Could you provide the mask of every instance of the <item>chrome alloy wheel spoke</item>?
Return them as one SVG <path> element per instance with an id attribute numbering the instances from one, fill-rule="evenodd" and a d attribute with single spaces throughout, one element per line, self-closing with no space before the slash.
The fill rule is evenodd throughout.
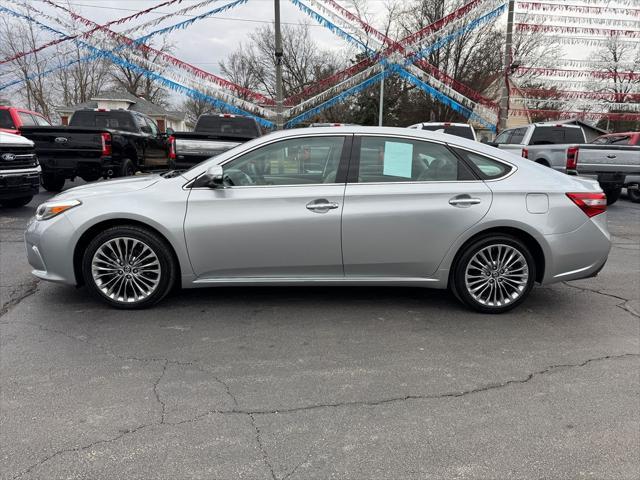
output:
<path id="1" fill-rule="evenodd" d="M 485 306 L 500 307 L 516 301 L 523 293 L 529 280 L 529 269 L 524 255 L 514 247 L 504 244 L 498 244 L 485 247 L 478 251 L 468 262 L 465 271 L 465 284 L 468 292 L 477 302 Z"/>
<path id="2" fill-rule="evenodd" d="M 119 303 L 134 303 L 146 298 L 156 290 L 160 282 L 161 274 L 161 267 L 158 256 L 145 242 L 129 237 L 117 237 L 106 242 L 99 247 L 93 255 L 91 267 L 93 280 L 100 291 L 109 298 Z"/>

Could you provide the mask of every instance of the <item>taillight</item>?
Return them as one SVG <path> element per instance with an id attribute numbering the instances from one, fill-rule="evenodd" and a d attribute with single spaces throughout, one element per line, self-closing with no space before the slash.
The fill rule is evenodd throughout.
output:
<path id="1" fill-rule="evenodd" d="M 522 157 L 528 159 L 528 149 L 524 148 L 523 147 L 521 154 Z"/>
<path id="2" fill-rule="evenodd" d="M 567 197 L 571 199 L 589 218 L 605 212 L 607 208 L 607 203 L 606 194 L 602 193 L 566 193 Z"/>
<path id="3" fill-rule="evenodd" d="M 169 146 L 169 159 L 175 160 L 176 159 L 175 142 L 175 137 L 173 136 L 169 136 L 168 140 Z"/>
<path id="4" fill-rule="evenodd" d="M 111 156 L 112 152 L 112 138 L 110 133 L 104 132 L 101 134 L 102 146 L 102 156 Z"/>
<path id="5" fill-rule="evenodd" d="M 567 148 L 566 170 L 576 170 L 578 161 L 579 147 L 575 146 Z"/>

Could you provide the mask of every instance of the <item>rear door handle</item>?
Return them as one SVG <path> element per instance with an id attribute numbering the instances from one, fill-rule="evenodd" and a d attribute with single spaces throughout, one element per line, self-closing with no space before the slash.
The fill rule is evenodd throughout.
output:
<path id="1" fill-rule="evenodd" d="M 453 206 L 460 207 L 467 207 L 481 203 L 481 199 L 477 198 L 473 198 L 468 196 L 462 196 L 458 197 L 455 197 L 449 200 L 449 204 Z"/>
<path id="2" fill-rule="evenodd" d="M 606 158 L 613 159 L 617 158 L 615 154 L 610 154 L 606 156 L 608 157 Z"/>
<path id="3" fill-rule="evenodd" d="M 330 202 L 326 199 L 318 199 L 308 203 L 306 206 L 307 209 L 316 213 L 325 213 L 330 210 L 338 208 L 339 204 L 334 202 Z"/>

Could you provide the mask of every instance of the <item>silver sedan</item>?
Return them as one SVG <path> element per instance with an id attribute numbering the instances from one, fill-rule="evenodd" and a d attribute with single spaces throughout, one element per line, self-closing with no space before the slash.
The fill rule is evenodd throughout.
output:
<path id="1" fill-rule="evenodd" d="M 142 308 L 155 304 L 177 286 L 185 288 L 238 285 L 392 285 L 449 288 L 461 302 L 480 312 L 497 313 L 506 311 L 523 302 L 535 283 L 546 284 L 595 276 L 605 264 L 611 246 L 606 219 L 606 198 L 595 182 L 570 177 L 494 148 L 453 136 L 421 130 L 348 126 L 340 128 L 314 128 L 278 132 L 246 143 L 181 173 L 138 176 L 75 187 L 40 205 L 25 234 L 26 250 L 35 277 L 70 285 L 84 285 L 99 298 L 116 308 Z"/>

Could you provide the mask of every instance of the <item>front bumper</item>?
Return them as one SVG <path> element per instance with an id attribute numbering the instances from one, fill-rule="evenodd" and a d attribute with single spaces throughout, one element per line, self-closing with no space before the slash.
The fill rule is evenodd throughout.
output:
<path id="1" fill-rule="evenodd" d="M 27 172 L 13 172 L 0 174 L 0 200 L 5 200 L 33 195 L 35 195 L 39 192 L 40 182 L 40 168 Z"/>
<path id="2" fill-rule="evenodd" d="M 591 218 L 577 229 L 569 233 L 545 236 L 550 253 L 547 259 L 544 278 L 542 284 L 549 284 L 558 282 L 592 277 L 598 274 L 607 261 L 611 246 L 611 238 L 606 226 L 606 213 Z"/>
<path id="3" fill-rule="evenodd" d="M 73 263 L 73 246 L 75 242 L 71 241 L 74 230 L 73 226 L 64 213 L 57 217 L 44 221 L 30 220 L 25 233 L 25 245 L 28 262 L 33 267 L 32 274 L 44 280 L 73 285 L 77 285 Z"/>

